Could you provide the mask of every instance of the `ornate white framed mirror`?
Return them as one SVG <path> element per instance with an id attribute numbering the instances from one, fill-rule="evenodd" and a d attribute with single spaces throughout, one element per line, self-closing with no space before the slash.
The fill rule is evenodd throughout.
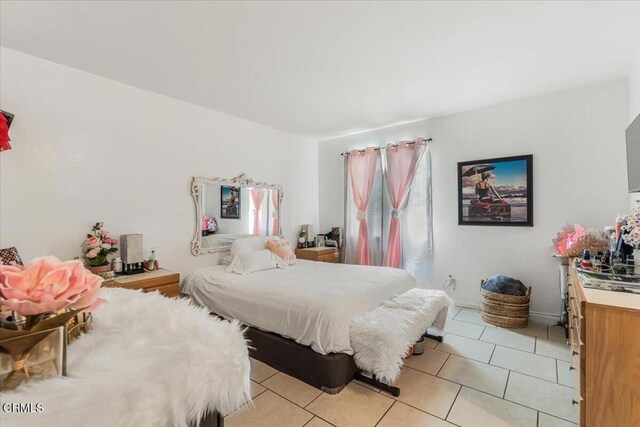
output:
<path id="1" fill-rule="evenodd" d="M 241 237 L 254 236 L 281 235 L 280 214 L 283 197 L 283 191 L 281 185 L 255 181 L 244 174 L 231 178 L 192 177 L 191 193 L 194 201 L 196 218 L 195 225 L 194 237 L 191 243 L 191 251 L 194 256 L 228 251 L 234 240 Z"/>

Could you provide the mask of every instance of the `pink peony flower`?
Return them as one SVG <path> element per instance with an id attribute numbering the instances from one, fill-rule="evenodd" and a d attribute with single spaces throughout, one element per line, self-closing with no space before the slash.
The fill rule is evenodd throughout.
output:
<path id="1" fill-rule="evenodd" d="M 33 315 L 56 312 L 68 308 L 83 308 L 94 309 L 104 301 L 97 299 L 97 294 L 103 281 L 102 277 L 93 274 L 86 270 L 82 262 L 78 260 L 62 262 L 54 257 L 43 257 L 31 261 L 26 267 L 0 265 L 0 304 L 9 308 L 23 315 Z"/>

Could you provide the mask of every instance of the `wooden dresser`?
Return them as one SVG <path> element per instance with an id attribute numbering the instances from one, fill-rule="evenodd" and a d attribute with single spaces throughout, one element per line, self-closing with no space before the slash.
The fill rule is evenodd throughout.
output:
<path id="1" fill-rule="evenodd" d="M 163 269 L 127 276 L 118 276 L 112 280 L 104 282 L 103 286 L 108 287 L 119 287 L 131 289 L 141 289 L 145 292 L 151 292 L 158 291 L 165 296 L 170 297 L 176 297 L 180 295 L 179 287 L 180 275 Z"/>
<path id="2" fill-rule="evenodd" d="M 577 371 L 577 381 L 576 396 L 573 403 L 580 406 L 580 425 L 588 427 L 605 427 L 640 426 L 640 295 L 585 288 L 581 285 L 571 259 L 569 270 L 570 274 L 568 290 L 569 296 L 569 306 L 570 342 L 572 349 L 572 368 Z"/>
<path id="3" fill-rule="evenodd" d="M 334 263 L 340 263 L 340 249 L 333 247 L 315 247 L 317 248 L 312 248 L 296 249 L 295 253 L 297 258 L 315 261 Z"/>

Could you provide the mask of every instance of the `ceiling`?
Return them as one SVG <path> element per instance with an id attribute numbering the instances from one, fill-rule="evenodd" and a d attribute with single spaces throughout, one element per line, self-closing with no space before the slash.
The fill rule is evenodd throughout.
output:
<path id="1" fill-rule="evenodd" d="M 626 76 L 640 41 L 640 2 L 215 2 L 180 2 L 158 1 L 122 2 L 3 1 L 0 5 L 0 45 L 12 49 L 303 136 L 319 139 L 460 111 Z"/>

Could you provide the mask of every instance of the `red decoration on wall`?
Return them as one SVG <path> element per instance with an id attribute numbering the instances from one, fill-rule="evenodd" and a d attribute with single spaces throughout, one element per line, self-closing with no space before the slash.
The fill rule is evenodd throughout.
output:
<path id="1" fill-rule="evenodd" d="M 11 140 L 8 132 L 10 123 L 9 122 L 7 116 L 5 116 L 4 112 L 0 112 L 0 152 L 11 149 L 11 145 L 9 143 Z"/>

